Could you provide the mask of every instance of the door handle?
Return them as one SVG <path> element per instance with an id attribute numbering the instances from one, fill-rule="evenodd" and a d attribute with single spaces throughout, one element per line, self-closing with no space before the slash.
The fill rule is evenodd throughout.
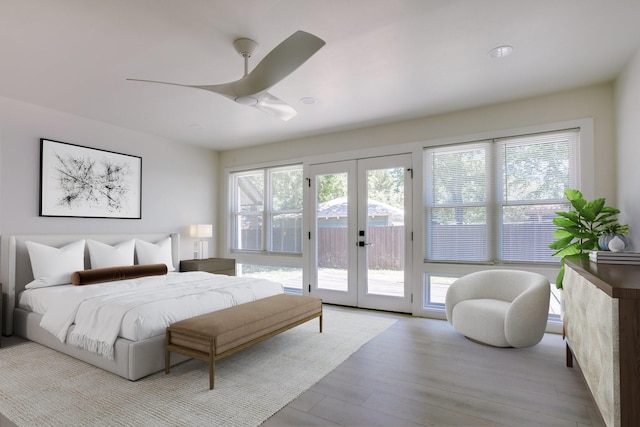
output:
<path id="1" fill-rule="evenodd" d="M 364 242 L 365 241 L 360 241 L 359 243 L 358 241 L 358 246 L 361 247 L 372 245 L 372 243 Z"/>

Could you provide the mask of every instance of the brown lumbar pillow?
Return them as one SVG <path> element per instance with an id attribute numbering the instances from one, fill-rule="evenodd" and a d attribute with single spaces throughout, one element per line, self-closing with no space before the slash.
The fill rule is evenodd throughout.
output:
<path id="1" fill-rule="evenodd" d="M 71 283 L 75 285 L 84 285 L 129 279 L 147 276 L 160 275 L 166 275 L 168 270 L 166 264 L 150 264 L 126 266 L 121 266 L 101 268 L 78 271 L 73 272 L 71 276 Z"/>

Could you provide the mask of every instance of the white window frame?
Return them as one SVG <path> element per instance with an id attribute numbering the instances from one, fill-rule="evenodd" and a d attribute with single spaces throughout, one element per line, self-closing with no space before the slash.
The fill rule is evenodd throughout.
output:
<path id="1" fill-rule="evenodd" d="M 431 237 L 429 233 L 432 224 L 433 212 L 442 209 L 462 209 L 475 207 L 484 209 L 484 233 L 481 239 L 472 239 L 477 250 L 483 247 L 483 251 L 474 252 L 471 259 L 442 258 L 435 255 L 426 247 L 423 249 L 425 262 L 506 263 L 520 262 L 537 264 L 543 262 L 557 264 L 561 260 L 551 258 L 547 261 L 537 261 L 533 258 L 519 260 L 509 259 L 509 253 L 503 245 L 503 236 L 505 226 L 503 214 L 505 207 L 532 205 L 568 205 L 568 201 L 564 198 L 505 201 L 505 189 L 504 148 L 539 144 L 546 134 L 577 133 L 577 143 L 569 147 L 568 159 L 569 163 L 569 179 L 568 188 L 579 188 L 580 165 L 578 161 L 580 149 L 580 129 L 572 128 L 510 137 L 425 148 L 423 153 L 425 190 L 424 199 L 425 236 L 428 243 Z M 479 201 L 451 203 L 439 203 L 434 199 L 432 161 L 437 156 L 445 156 L 449 154 L 467 153 L 480 150 L 484 158 L 484 190 Z M 470 243 L 469 236 L 464 236 L 464 241 Z M 521 142 L 527 139 L 533 140 L 527 143 Z M 484 240 L 483 244 L 477 245 Z"/>
<path id="2" fill-rule="evenodd" d="M 575 179 L 586 198 L 595 198 L 595 163 L 594 122 L 592 118 L 585 118 L 547 124 L 444 138 L 422 142 L 414 152 L 415 157 L 414 166 L 414 172 L 419 179 L 414 179 L 414 199 L 419 200 L 424 197 L 424 169 L 423 154 L 425 149 L 432 147 L 504 138 L 519 135 L 547 132 L 575 128 L 580 128 L 580 134 L 579 175 Z M 443 307 L 423 305 L 428 292 L 425 288 L 425 281 L 428 275 L 440 276 L 459 277 L 473 272 L 497 268 L 508 268 L 521 269 L 538 273 L 544 276 L 553 284 L 558 272 L 558 266 L 553 264 L 533 263 L 520 263 L 516 262 L 504 264 L 440 262 L 424 261 L 424 250 L 425 246 L 424 237 L 424 221 L 415 221 L 414 226 L 416 241 L 416 248 L 421 248 L 414 251 L 414 301 L 412 309 L 413 315 L 441 319 L 447 318 Z M 551 318 L 547 325 L 547 332 L 561 333 L 562 324 L 559 318 Z M 416 203 L 414 207 L 414 218 L 424 218 L 424 204 Z M 553 292 L 556 286 L 552 285 Z"/>
<path id="3" fill-rule="evenodd" d="M 303 175 L 303 164 L 289 164 L 266 167 L 259 167 L 236 171 L 228 171 L 229 211 L 229 231 L 230 233 L 227 246 L 227 252 L 230 254 L 243 253 L 256 253 L 276 255 L 284 255 L 282 254 L 302 256 L 302 243 L 299 252 L 289 251 L 279 251 L 273 250 L 273 219 L 275 215 L 286 213 L 290 213 L 294 214 L 299 213 L 301 217 L 301 235 L 302 233 L 302 219 L 303 207 L 302 198 L 300 208 L 295 210 L 289 210 L 275 211 L 273 205 L 272 182 L 273 174 L 281 171 L 294 170 L 299 170 L 302 177 Z M 259 174 L 260 172 L 263 177 L 262 202 L 262 209 L 258 211 L 247 213 L 236 211 L 238 193 L 236 177 L 245 174 Z M 261 247 L 256 249 L 244 249 L 238 248 L 238 244 L 239 235 L 237 227 L 238 217 L 247 215 L 252 216 L 261 217 L 262 225 Z M 303 180 L 301 180 L 301 187 L 303 184 Z"/>
<path id="4" fill-rule="evenodd" d="M 231 235 L 230 212 L 231 204 L 229 180 L 230 173 L 238 171 L 283 166 L 294 164 L 303 164 L 304 177 L 308 176 L 308 166 L 311 164 L 371 156 L 413 153 L 413 198 L 416 202 L 424 197 L 424 170 L 422 158 L 425 148 L 435 146 L 501 138 L 510 136 L 572 128 L 580 128 L 580 165 L 581 175 L 578 179 L 579 187 L 586 198 L 591 199 L 595 197 L 595 163 L 594 120 L 590 118 L 579 119 L 524 127 L 459 135 L 430 140 L 425 140 L 374 147 L 349 151 L 289 159 L 285 161 L 244 165 L 225 169 L 223 191 L 229 193 L 221 195 L 221 200 L 227 200 L 226 206 L 221 206 L 222 217 L 219 230 L 226 238 L 221 251 L 241 263 L 303 268 L 303 291 L 309 282 L 307 269 L 309 252 L 307 243 L 303 244 L 303 255 L 297 256 L 256 253 L 230 252 Z M 424 225 L 422 220 L 416 220 L 413 224 L 414 237 L 412 289 L 413 297 L 412 314 L 416 316 L 444 319 L 446 314 L 443 309 L 424 307 L 424 274 L 440 276 L 461 276 L 475 271 L 496 268 L 496 265 L 434 262 L 424 262 Z M 553 283 L 558 272 L 558 265 L 539 265 L 514 263 L 503 268 L 517 268 L 542 274 Z M 413 218 L 424 218 L 424 203 L 414 203 Z M 561 332 L 561 323 L 549 322 L 547 330 L 551 332 Z M 310 230 L 308 215 L 303 216 L 303 230 Z M 305 199 L 303 212 L 307 213 L 309 201 Z M 303 234 L 304 243 L 308 241 Z"/>

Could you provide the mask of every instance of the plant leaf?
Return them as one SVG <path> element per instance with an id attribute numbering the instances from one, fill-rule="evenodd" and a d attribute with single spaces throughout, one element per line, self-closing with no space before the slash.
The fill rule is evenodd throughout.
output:
<path id="1" fill-rule="evenodd" d="M 565 194 L 567 198 L 571 203 L 571 204 L 576 210 L 580 212 L 586 203 L 585 199 L 584 199 L 582 194 L 579 190 L 571 189 L 566 189 Z"/>
<path id="2" fill-rule="evenodd" d="M 557 217 L 552 220 L 553 224 L 559 227 L 573 227 L 579 224 L 564 217 Z"/>
<path id="3" fill-rule="evenodd" d="M 579 246 L 579 242 L 576 242 L 560 250 L 553 254 L 553 256 L 558 256 L 563 257 L 571 255 L 575 255 L 580 253 Z"/>
<path id="4" fill-rule="evenodd" d="M 561 228 L 554 231 L 553 236 L 554 237 L 558 239 L 561 239 L 567 237 L 573 237 L 573 233 L 572 233 L 565 229 Z"/>
<path id="5" fill-rule="evenodd" d="M 557 211 L 559 212 L 554 212 L 559 216 L 561 216 L 571 220 L 577 223 L 579 223 L 579 218 L 578 214 L 574 211 Z"/>
<path id="6" fill-rule="evenodd" d="M 581 253 L 582 252 L 586 250 L 592 250 L 597 249 L 599 248 L 597 239 L 593 238 L 593 239 L 584 240 L 578 247 Z"/>
<path id="7" fill-rule="evenodd" d="M 561 264 L 560 270 L 556 278 L 556 288 L 559 289 L 563 289 L 563 281 L 565 269 L 564 263 Z"/>
<path id="8" fill-rule="evenodd" d="M 580 230 L 580 231 L 573 232 L 574 236 L 580 239 L 592 239 L 594 236 L 591 232 L 585 231 Z"/>
<path id="9" fill-rule="evenodd" d="M 562 238 L 548 245 L 550 249 L 559 250 L 564 248 L 570 244 L 574 237 L 571 235 L 567 236 L 569 237 Z"/>
<path id="10" fill-rule="evenodd" d="M 575 189 L 565 189 L 564 193 L 569 201 L 579 200 L 580 199 L 584 200 L 582 194 L 579 190 Z"/>
<path id="11" fill-rule="evenodd" d="M 621 213 L 619 209 L 607 206 L 605 206 L 604 208 L 603 206 L 602 212 L 610 213 L 615 214 Z"/>
<path id="12" fill-rule="evenodd" d="M 598 216 L 601 212 L 604 206 L 605 202 L 605 198 L 600 198 L 588 202 L 585 204 L 581 212 L 586 219 L 590 221 L 594 221 Z"/>

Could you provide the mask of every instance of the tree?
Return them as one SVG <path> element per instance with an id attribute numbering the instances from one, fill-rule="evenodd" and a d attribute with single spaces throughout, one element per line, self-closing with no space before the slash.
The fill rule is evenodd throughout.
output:
<path id="1" fill-rule="evenodd" d="M 431 157 L 433 173 L 431 177 L 432 197 L 432 205 L 437 208 L 433 213 L 435 221 L 440 223 L 469 224 L 486 223 L 486 211 L 484 207 L 469 206 L 475 203 L 484 204 L 486 200 L 486 147 L 475 146 L 473 147 L 441 152 L 434 152 Z"/>
<path id="2" fill-rule="evenodd" d="M 404 177 L 405 172 L 403 167 L 397 167 L 388 169 L 368 170 L 367 186 L 368 184 L 368 199 L 386 203 L 396 208 L 404 210 Z"/>
<path id="3" fill-rule="evenodd" d="M 272 209 L 276 211 L 297 210 L 301 210 L 303 205 L 303 177 L 301 168 L 292 169 L 274 170 L 271 174 Z"/>
<path id="4" fill-rule="evenodd" d="M 336 174 L 332 174 L 322 175 L 317 177 L 317 202 L 321 203 L 342 197 L 346 197 L 348 193 L 347 173 L 338 173 Z"/>

